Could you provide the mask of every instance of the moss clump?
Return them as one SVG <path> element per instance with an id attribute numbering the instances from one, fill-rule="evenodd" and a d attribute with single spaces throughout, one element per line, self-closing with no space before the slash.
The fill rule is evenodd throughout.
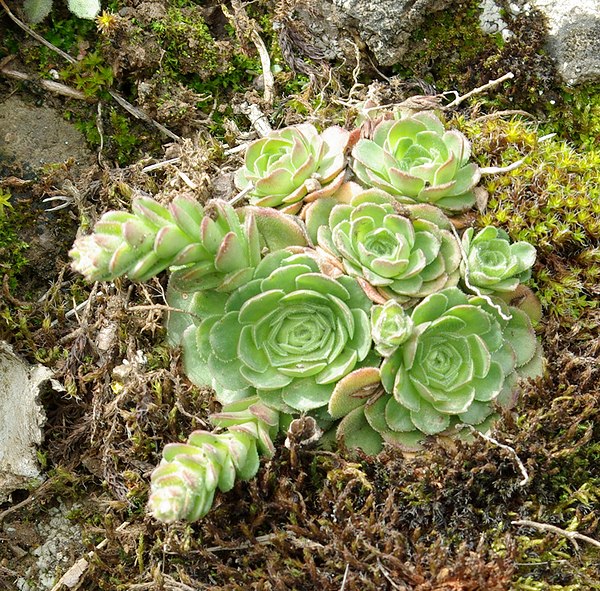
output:
<path id="1" fill-rule="evenodd" d="M 80 60 L 70 65 L 61 72 L 61 77 L 70 85 L 81 91 L 88 97 L 109 98 L 106 90 L 112 86 L 114 77 L 112 68 L 105 64 L 103 57 L 97 52 L 91 51 Z"/>
<path id="2" fill-rule="evenodd" d="M 197 73 L 202 79 L 206 79 L 228 67 L 223 57 L 223 52 L 228 50 L 226 45 L 219 47 L 212 36 L 209 29 L 201 15 L 197 6 L 186 8 L 169 8 L 164 19 L 153 20 L 150 25 L 151 31 L 155 33 L 157 40 L 165 52 L 163 62 L 164 67 L 182 74 Z"/>
<path id="3" fill-rule="evenodd" d="M 515 16 L 503 15 L 513 36 L 505 40 L 500 33 L 489 35 L 481 30 L 479 19 L 482 10 L 480 0 L 463 0 L 453 4 L 452 9 L 433 13 L 413 35 L 409 43 L 410 50 L 407 56 L 394 68 L 400 73 L 422 79 L 432 84 L 440 91 L 458 90 L 461 94 L 510 72 L 515 75 L 516 82 L 506 83 L 501 96 L 495 95 L 495 105 L 504 108 L 524 108 L 544 110 L 551 100 L 559 102 L 560 98 L 556 91 L 556 78 L 552 61 L 545 53 L 545 21 L 540 13 L 531 12 Z"/>
<path id="4" fill-rule="evenodd" d="M 483 185 L 490 194 L 486 212 L 479 217 L 478 223 L 482 225 L 499 225 L 505 228 L 514 240 L 525 240 L 536 246 L 538 254 L 533 283 L 548 316 L 554 316 L 568 322 L 580 317 L 584 310 L 598 307 L 598 286 L 600 282 L 600 187 L 597 181 L 597 172 L 600 165 L 600 152 L 592 150 L 579 153 L 563 140 L 552 138 L 543 141 L 534 127 L 518 119 L 507 121 L 497 118 L 470 121 L 458 120 L 462 129 L 474 142 L 473 150 L 482 166 L 506 166 L 524 157 L 524 164 L 512 172 L 484 178 Z"/>
<path id="5" fill-rule="evenodd" d="M 548 122 L 543 125 L 546 129 L 559 133 L 562 137 L 593 151 L 598 149 L 600 142 L 600 84 L 591 84 L 575 88 L 564 88 L 562 95 L 562 101 L 550 106 L 548 110 Z"/>
<path id="6" fill-rule="evenodd" d="M 14 288 L 17 282 L 17 278 L 27 264 L 26 251 L 29 245 L 19 238 L 18 225 L 18 212 L 15 212 L 10 200 L 10 192 L 0 188 L 0 279 L 7 278 L 9 288 Z"/>

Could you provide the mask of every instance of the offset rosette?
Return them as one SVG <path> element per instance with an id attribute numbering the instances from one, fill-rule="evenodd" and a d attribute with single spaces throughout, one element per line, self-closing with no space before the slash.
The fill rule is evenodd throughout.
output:
<path id="1" fill-rule="evenodd" d="M 275 453 L 272 441 L 278 431 L 280 418 L 278 412 L 267 407 L 254 397 L 240 402 L 231 404 L 223 408 L 222 412 L 210 417 L 215 426 L 225 428 L 225 432 L 213 433 L 202 431 L 193 432 L 186 443 L 173 443 L 165 446 L 161 463 L 153 472 L 151 478 L 151 490 L 148 505 L 149 511 L 156 519 L 168 523 L 179 520 L 195 521 L 206 515 L 212 506 L 216 489 L 226 492 L 232 489 L 236 479 L 246 480 L 252 478 L 258 472 L 260 455 L 270 457 Z"/>
<path id="2" fill-rule="evenodd" d="M 322 200 L 312 205 L 307 215 L 308 234 L 316 235 L 318 245 L 333 256 L 341 259 L 345 270 L 349 275 L 361 278 L 380 291 L 385 297 L 394 298 L 404 303 L 426 296 L 446 287 L 454 286 L 459 282 L 460 245 L 451 231 L 451 223 L 439 209 L 426 205 L 405 206 L 402 215 L 396 211 L 391 196 L 378 190 L 368 190 L 356 194 L 348 204 L 344 203 L 335 204 L 334 199 Z"/>
<path id="3" fill-rule="evenodd" d="M 389 300 L 383 305 L 373 306 L 371 313 L 371 318 L 372 336 L 376 349 L 384 356 L 389 356 L 402 344 L 410 338 L 414 327 L 414 324 L 410 316 L 406 313 L 401 305 L 396 300 Z"/>
<path id="4" fill-rule="evenodd" d="M 266 256 L 256 268 L 253 279 L 232 293 L 219 309 L 219 301 L 205 294 L 198 310 L 199 315 L 204 318 L 198 327 L 191 325 L 183 334 L 184 357 L 187 373 L 199 383 L 212 384 L 222 399 L 236 399 L 256 391 L 265 404 L 286 412 L 308 411 L 326 406 L 337 381 L 366 361 L 372 345 L 368 315 L 371 303 L 355 280 L 344 275 L 336 279 L 323 275 L 313 257 L 306 254 L 292 254 L 287 251 L 277 251 Z"/>
<path id="5" fill-rule="evenodd" d="M 344 178 L 346 163 L 345 151 L 349 136 L 347 131 L 339 127 L 330 127 L 320 134 L 312 124 L 301 124 L 279 130 L 250 144 L 246 152 L 244 167 L 237 172 L 235 180 L 238 189 L 243 190 L 250 187 L 249 195 L 251 204 L 266 207 L 285 207 L 288 214 L 299 211 L 302 201 L 310 201 L 333 193 L 341 184 Z"/>
<path id="6" fill-rule="evenodd" d="M 543 371 L 541 353 L 530 320 L 525 313 L 498 300 L 492 306 L 483 298 L 467 296 L 457 288 L 448 288 L 424 299 L 413 311 L 410 318 L 413 326 L 411 333 L 383 362 L 380 368 L 364 368 L 353 372 L 339 381 L 329 403 L 329 412 L 334 419 L 343 417 L 337 433 L 349 446 L 362 448 L 369 453 L 376 453 L 384 441 L 414 450 L 425 436 L 446 433 L 458 422 L 484 429 L 494 412 L 495 403 L 510 408 L 515 402 L 516 385 L 518 377 L 538 377 Z"/>
<path id="7" fill-rule="evenodd" d="M 375 127 L 372 139 L 360 139 L 352 151 L 351 166 L 359 180 L 367 186 L 381 189 L 393 195 L 402 203 L 430 203 L 450 212 L 458 212 L 471 208 L 475 203 L 474 188 L 480 180 L 481 173 L 477 164 L 470 162 L 470 144 L 464 135 L 456 130 L 446 131 L 441 121 L 431 112 L 422 112 L 396 120 L 384 120 Z"/>
<path id="8" fill-rule="evenodd" d="M 484 294 L 513 292 L 524 281 L 530 278 L 531 270 L 536 258 L 536 249 L 530 244 L 523 241 L 512 243 L 507 233 L 501 229 L 489 226 L 474 234 L 474 228 L 467 228 L 462 237 L 462 244 L 467 258 L 461 262 L 461 276 L 468 279 L 468 283 L 477 288 Z"/>

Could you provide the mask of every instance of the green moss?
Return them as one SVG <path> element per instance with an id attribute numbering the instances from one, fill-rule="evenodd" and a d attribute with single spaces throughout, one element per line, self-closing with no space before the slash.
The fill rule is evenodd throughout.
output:
<path id="1" fill-rule="evenodd" d="M 600 84 L 590 84 L 579 87 L 562 89 L 562 101 L 550 105 L 548 111 L 548 119 L 544 124 L 544 129 L 556 132 L 563 138 L 592 151 L 597 150 L 600 143 Z"/>
<path id="2" fill-rule="evenodd" d="M 26 251 L 29 245 L 19 238 L 19 223 L 20 217 L 18 208 L 14 211 L 13 206 L 10 202 L 10 192 L 0 189 L 0 277 L 7 276 L 9 288 L 14 289 L 16 286 L 17 278 L 27 264 Z"/>
<path id="3" fill-rule="evenodd" d="M 106 114 L 103 119 L 103 137 L 101 137 L 95 118 L 90 118 L 87 111 L 75 113 L 71 112 L 65 113 L 65 118 L 74 121 L 75 126 L 83 133 L 89 145 L 93 148 L 99 147 L 103 140 L 103 157 L 114 160 L 120 165 L 125 166 L 140 156 L 143 149 L 159 148 L 160 137 L 156 137 L 154 133 L 144 124 L 132 120 L 114 107 L 109 107 L 105 112 Z"/>
<path id="4" fill-rule="evenodd" d="M 455 90 L 463 94 L 509 72 L 515 74 L 515 79 L 504 83 L 502 89 L 491 92 L 485 102 L 496 107 L 509 109 L 521 108 L 543 113 L 551 101 L 560 102 L 553 63 L 545 52 L 545 22 L 543 17 L 532 12 L 515 16 L 503 15 L 513 35 L 505 41 L 501 34 L 486 34 L 481 29 L 479 21 L 481 9 L 479 0 L 463 0 L 452 5 L 452 10 L 434 12 L 420 28 L 414 32 L 408 44 L 410 51 L 393 69 L 407 78 L 412 76 L 433 85 L 438 92 L 443 92 Z"/>
<path id="5" fill-rule="evenodd" d="M 549 138 L 542 142 L 534 127 L 520 120 L 505 121 L 499 118 L 478 121 L 460 121 L 460 126 L 473 141 L 473 152 L 481 166 L 506 166 L 524 157 L 525 163 L 513 172 L 485 177 L 482 184 L 490 194 L 486 212 L 480 216 L 478 222 L 482 225 L 499 225 L 505 228 L 514 240 L 525 240 L 535 245 L 538 252 L 538 260 L 534 272 L 533 283 L 547 314 L 567 323 L 580 316 L 584 310 L 598 307 L 597 286 L 600 281 L 600 187 L 597 181 L 597 172 L 600 166 L 600 151 L 577 152 L 564 140 Z"/>
<path id="6" fill-rule="evenodd" d="M 152 21 L 150 25 L 151 31 L 156 35 L 160 45 L 164 52 L 162 63 L 165 69 L 185 74 L 200 70 L 202 77 L 207 77 L 218 72 L 221 68 L 218 51 L 213 38 L 205 22 L 197 10 L 172 7 L 167 11 L 166 18 Z"/>
<path id="7" fill-rule="evenodd" d="M 504 43 L 500 35 L 491 36 L 483 33 L 479 25 L 479 2 L 470 0 L 460 2 L 451 10 L 436 12 L 418 29 L 414 32 L 408 45 L 410 49 L 409 54 L 394 68 L 400 73 L 408 73 L 432 83 L 446 83 L 447 89 L 451 88 L 467 76 L 471 75 L 472 64 L 478 62 L 483 54 L 490 54 L 502 47 Z"/>
<path id="8" fill-rule="evenodd" d="M 96 97 L 106 99 L 110 97 L 106 91 L 113 85 L 113 71 L 111 67 L 105 64 L 103 57 L 97 51 L 91 51 L 85 55 L 82 59 L 70 65 L 61 72 L 61 76 L 68 84 L 81 91 L 88 97 Z"/>

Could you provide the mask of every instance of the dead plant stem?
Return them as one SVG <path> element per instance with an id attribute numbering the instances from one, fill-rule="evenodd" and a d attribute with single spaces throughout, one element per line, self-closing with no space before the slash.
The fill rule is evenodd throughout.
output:
<path id="1" fill-rule="evenodd" d="M 251 34 L 251 38 L 259 54 L 261 62 L 263 76 L 264 96 L 264 100 L 269 106 L 273 106 L 274 96 L 274 77 L 271 68 L 271 60 L 264 42 L 256 30 L 252 30 Z"/>
<path id="2" fill-rule="evenodd" d="M 150 305 L 140 305 L 128 306 L 127 309 L 129 311 L 156 311 L 154 310 L 163 311 L 181 313 L 188 314 L 193 317 L 200 318 L 200 317 L 191 312 L 178 308 L 172 307 L 167 305 L 159 304 L 154 304 Z"/>
<path id="3" fill-rule="evenodd" d="M 514 74 L 511 72 L 509 72 L 504 75 L 498 79 L 492 80 L 485 84 L 470 91 L 464 95 L 459 96 L 450 103 L 444 108 L 449 109 L 459 106 L 463 102 L 472 96 L 479 94 L 496 86 L 507 80 L 514 78 Z"/>
<path id="4" fill-rule="evenodd" d="M 600 542 L 590 537 L 575 531 L 569 531 L 550 524 L 543 523 L 527 520 L 515 520 L 510 523 L 514 525 L 530 527 L 543 531 L 551 532 L 568 538 L 577 549 L 578 547 L 576 540 L 578 540 L 586 542 L 600 548 Z"/>
<path id="5" fill-rule="evenodd" d="M 509 452 L 515 460 L 523 477 L 523 479 L 518 483 L 520 486 L 524 486 L 528 483 L 530 478 L 528 473 L 524 464 L 516 452 L 511 446 L 501 443 L 495 439 L 477 430 L 469 424 L 457 424 L 456 429 L 460 430 L 464 428 L 468 428 L 472 434 L 476 435 L 491 443 L 504 450 Z"/>
<path id="6" fill-rule="evenodd" d="M 480 172 L 482 176 L 484 175 L 499 174 L 506 173 L 516 169 L 520 167 L 524 163 L 525 159 L 521 159 L 509 165 L 504 167 L 492 167 L 480 168 Z"/>
<path id="7" fill-rule="evenodd" d="M 58 82 L 52 80 L 40 79 L 35 78 L 25 73 L 4 67 L 4 68 L 0 69 L 0 74 L 13 79 L 23 81 L 32 81 L 39 85 L 42 88 L 51 92 L 70 98 L 89 102 L 91 100 L 84 93 Z"/>
<path id="8" fill-rule="evenodd" d="M 344 591 L 345 586 L 346 584 L 350 566 L 347 562 L 341 586 L 340 591 Z"/>

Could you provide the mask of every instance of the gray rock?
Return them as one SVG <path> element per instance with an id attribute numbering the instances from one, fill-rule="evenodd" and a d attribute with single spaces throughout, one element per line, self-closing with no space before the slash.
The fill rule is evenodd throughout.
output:
<path id="1" fill-rule="evenodd" d="M 549 49 L 555 60 L 559 72 L 567 84 L 574 85 L 590 82 L 600 82 L 600 6 L 598 12 L 594 14 L 575 16 L 565 20 L 563 24 L 549 40 Z"/>
<path id="2" fill-rule="evenodd" d="M 64 120 L 57 110 L 45 106 L 37 107 L 29 104 L 14 95 L 4 100 L 0 100 L 0 163 L 15 161 L 23 170 L 37 172 L 45 165 L 52 163 L 62 163 L 72 158 L 76 163 L 89 164 L 92 158 L 83 135 L 74 125 Z"/>
<path id="3" fill-rule="evenodd" d="M 440 10 L 458 10 L 459 0 L 324 0 L 318 3 L 313 0 L 296 0 L 293 12 L 289 15 L 292 23 L 300 23 L 308 37 L 308 44 L 315 54 L 308 57 L 328 59 L 336 57 L 350 64 L 355 63 L 355 47 L 367 46 L 380 66 L 391 66 L 399 62 L 410 51 L 409 38 L 428 18 L 432 18 Z M 540 20 L 540 12 L 547 22 L 548 32 L 547 46 L 549 55 L 554 59 L 559 73 L 567 84 L 577 84 L 600 81 L 600 0 L 481 0 L 482 13 L 480 19 L 482 29 L 489 33 L 501 33 L 506 41 L 514 34 L 507 23 L 511 21 L 502 17 L 503 10 L 510 14 Z"/>
<path id="4" fill-rule="evenodd" d="M 0 502 L 6 501 L 14 490 L 27 487 L 34 480 L 39 479 L 40 472 L 36 456 L 36 447 L 42 440 L 41 428 L 45 421 L 45 414 L 39 402 L 40 390 L 43 383 L 51 379 L 52 373 L 49 369 L 41 365 L 31 366 L 16 356 L 5 342 L 0 342 Z"/>
<path id="5" fill-rule="evenodd" d="M 409 49 L 407 43 L 413 31 L 418 28 L 429 14 L 446 8 L 453 0 L 334 0 L 334 5 L 349 19 L 354 21 L 361 39 L 373 53 L 379 64 L 383 66 L 390 66 L 396 63 L 406 54 Z"/>
<path id="6" fill-rule="evenodd" d="M 75 505 L 69 508 L 61 503 L 59 507 L 52 507 L 47 512 L 46 518 L 35 523 L 34 527 L 42 542 L 38 547 L 31 552 L 36 561 L 25 572 L 26 577 L 17 579 L 16 586 L 19 591 L 44 591 L 53 589 L 78 588 L 79 578 L 85 571 L 77 571 L 76 567 L 82 560 L 77 561 L 74 566 L 74 557 L 86 555 L 80 526 L 68 519 L 69 513 L 78 510 L 79 506 Z M 57 583 L 57 572 L 66 572 Z M 88 563 L 84 561 L 86 568 Z"/>
<path id="7" fill-rule="evenodd" d="M 341 59 L 350 65 L 356 62 L 356 48 L 363 49 L 366 45 L 380 66 L 390 66 L 396 64 L 409 50 L 408 42 L 411 35 L 431 13 L 442 10 L 457 0 L 325 0 L 318 2 L 311 0 L 295 0 L 293 11 L 286 16 L 286 26 L 291 27 L 294 44 L 305 49 L 304 53 L 314 59 Z"/>
<path id="8" fill-rule="evenodd" d="M 600 81 L 600 0 L 516 0 L 507 5 L 510 12 L 532 18 L 539 18 L 538 10 L 546 20 L 548 31 L 547 46 L 549 55 L 554 59 L 559 74 L 567 84 L 572 85 Z M 506 39 L 511 34 L 500 15 L 501 0 L 482 0 L 482 13 L 480 19 L 482 30 L 492 33 L 500 31 Z"/>

